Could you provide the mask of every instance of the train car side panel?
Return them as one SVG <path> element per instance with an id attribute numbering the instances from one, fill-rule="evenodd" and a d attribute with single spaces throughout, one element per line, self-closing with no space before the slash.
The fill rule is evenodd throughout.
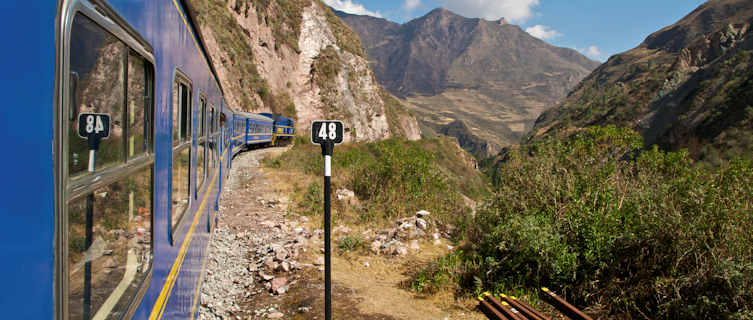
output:
<path id="1" fill-rule="evenodd" d="M 57 1 L 3 1 L 0 5 L 0 11 L 9 12 L 0 22 L 4 42 L 9 45 L 2 53 L 2 69 L 5 76 L 1 79 L 4 95 L 3 115 L 0 119 L 0 132 L 3 139 L 5 155 L 0 161 L 5 169 L 4 182 L 0 188 L 0 199 L 4 229 L 0 234 L 0 273 L 3 277 L 4 293 L 0 294 L 0 308 L 6 318 L 21 319 L 50 319 L 53 315 L 53 243 L 54 221 L 51 217 L 54 210 L 54 176 L 51 152 L 53 147 L 53 103 L 55 99 L 55 26 Z M 33 170 L 18 170 L 19 164 L 21 168 L 28 168 Z"/>

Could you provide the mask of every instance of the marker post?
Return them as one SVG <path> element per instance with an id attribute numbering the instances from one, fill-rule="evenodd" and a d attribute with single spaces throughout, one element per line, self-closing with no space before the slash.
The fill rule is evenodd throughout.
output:
<path id="1" fill-rule="evenodd" d="M 334 149 L 334 145 L 332 142 L 328 142 L 321 145 L 322 150 L 322 154 L 324 157 L 324 236 L 325 258 L 325 320 L 331 320 L 331 202 L 331 160 Z"/>
<path id="2" fill-rule="evenodd" d="M 313 121 L 311 125 L 311 135 L 312 143 L 320 145 L 324 159 L 324 237 L 325 259 L 325 320 L 332 320 L 331 299 L 331 201 L 331 161 L 335 145 L 342 143 L 344 135 L 344 127 L 342 121 Z"/>
<path id="3" fill-rule="evenodd" d="M 101 140 L 109 138 L 110 128 L 110 116 L 105 114 L 89 114 L 85 113 L 79 115 L 78 122 L 78 133 L 81 138 L 87 139 L 89 153 L 88 172 L 91 174 L 95 172 L 96 152 L 98 151 Z M 87 195 L 86 207 L 85 230 L 85 252 L 84 275 L 83 312 L 83 317 L 87 319 L 91 318 L 91 292 L 92 258 L 89 251 L 93 241 L 93 221 L 94 199 L 94 192 Z"/>

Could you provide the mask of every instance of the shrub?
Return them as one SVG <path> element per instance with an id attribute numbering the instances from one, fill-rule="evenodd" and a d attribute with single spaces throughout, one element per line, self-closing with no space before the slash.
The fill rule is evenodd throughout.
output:
<path id="1" fill-rule="evenodd" d="M 355 251 L 363 248 L 364 244 L 361 238 L 352 236 L 348 236 L 339 241 L 338 247 L 341 253 L 344 252 Z"/>
<path id="2" fill-rule="evenodd" d="M 510 152 L 498 172 L 498 186 L 495 194 L 476 215 L 467 231 L 468 252 L 452 272 L 452 279 L 467 291 L 554 287 L 577 305 L 603 305 L 615 316 L 639 312 L 661 318 L 695 319 L 743 317 L 753 311 L 753 233 L 753 162 L 739 159 L 722 168 L 712 170 L 695 167 L 687 151 L 665 152 L 654 147 L 643 150 L 639 135 L 631 130 L 609 126 L 588 128 L 573 138 L 563 141 L 550 139 L 523 146 Z"/>
<path id="3" fill-rule="evenodd" d="M 399 137 L 372 143 L 355 143 L 338 146 L 333 157 L 333 190 L 344 187 L 354 191 L 358 204 L 347 204 L 336 200 L 333 204 L 333 219 L 344 219 L 348 222 L 357 223 L 370 223 L 380 226 L 393 223 L 395 219 L 411 215 L 420 210 L 427 210 L 433 213 L 431 218 L 437 221 L 463 225 L 466 210 L 461 193 L 468 191 L 477 193 L 485 187 L 476 185 L 486 183 L 479 177 L 468 177 L 465 185 L 461 185 L 444 173 L 436 153 L 445 151 L 441 148 L 437 152 L 429 151 L 426 145 L 432 141 L 411 142 Z M 311 144 L 306 137 L 296 137 L 292 149 L 275 158 L 266 161 L 267 166 L 300 171 L 311 176 L 321 176 L 323 165 L 320 148 Z M 299 207 L 306 212 L 312 211 L 315 192 L 321 192 L 320 185 L 316 183 L 310 186 L 299 199 Z M 456 159 L 450 155 L 441 157 L 445 159 Z M 321 193 L 316 198 L 321 202 Z"/>

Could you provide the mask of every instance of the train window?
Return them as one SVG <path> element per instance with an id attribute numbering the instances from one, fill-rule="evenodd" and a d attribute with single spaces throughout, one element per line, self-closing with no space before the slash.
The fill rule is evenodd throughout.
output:
<path id="1" fill-rule="evenodd" d="M 77 122 L 79 113 L 105 113 L 111 116 L 111 129 L 109 138 L 101 141 L 95 160 L 95 168 L 99 171 L 112 167 L 125 161 L 123 154 L 124 149 L 123 128 L 124 81 L 126 76 L 125 63 L 128 52 L 127 46 L 111 34 L 101 28 L 92 20 L 82 15 L 78 15 L 72 25 L 70 45 L 70 71 L 78 80 L 72 93 L 68 130 L 69 139 L 68 144 L 68 168 L 70 177 L 82 176 L 87 173 L 89 158 L 88 145 L 86 140 L 77 137 Z"/>
<path id="2" fill-rule="evenodd" d="M 151 245 L 152 197 L 152 167 L 151 165 L 123 180 L 96 190 L 91 195 L 78 198 L 69 202 L 68 209 L 68 307 L 69 319 L 120 319 L 126 311 L 132 297 L 136 295 L 140 285 L 146 278 L 151 265 L 152 255 Z"/>
<path id="3" fill-rule="evenodd" d="M 127 151 L 129 159 L 142 155 L 147 152 L 151 145 L 151 112 L 145 113 L 141 111 L 150 109 L 151 102 L 152 86 L 150 79 L 152 74 L 151 65 L 147 63 L 139 56 L 135 52 L 131 51 L 128 56 L 127 107 L 126 116 L 128 125 L 126 130 L 127 134 Z"/>
<path id="4" fill-rule="evenodd" d="M 229 138 L 231 135 L 227 126 L 227 119 L 225 114 L 220 111 L 219 114 L 219 121 L 220 129 L 222 130 L 223 148 L 227 148 L 228 144 Z"/>
<path id="5" fill-rule="evenodd" d="M 72 76 L 70 84 L 72 96 L 64 104 L 65 134 L 61 140 L 67 148 L 67 173 L 68 179 L 63 180 L 64 193 L 59 238 L 64 253 L 60 261 L 63 276 L 58 278 L 61 284 L 61 314 L 68 319 L 123 319 L 139 294 L 145 288 L 144 283 L 150 274 L 153 256 L 152 245 L 153 154 L 151 150 L 153 131 L 153 90 L 154 76 L 152 64 L 118 38 L 81 13 L 76 13 L 71 22 L 69 68 Z M 110 137 L 100 142 L 95 161 L 95 171 L 108 170 L 95 176 L 88 174 L 88 142 L 77 135 L 77 114 L 84 113 L 105 113 L 111 116 Z"/>
<path id="6" fill-rule="evenodd" d="M 188 208 L 190 203 L 191 142 L 191 96 L 192 90 L 187 77 L 178 71 L 173 87 L 172 94 L 173 134 L 172 169 L 171 204 L 171 219 L 170 217 L 173 234 Z"/>
<path id="7" fill-rule="evenodd" d="M 208 115 L 209 117 L 208 124 L 209 122 L 209 131 L 210 135 L 215 133 L 215 112 L 213 104 L 212 106 L 211 104 Z"/>
<path id="8" fill-rule="evenodd" d="M 207 105 L 205 97 L 200 97 L 200 107 L 198 118 L 199 123 L 198 128 L 197 146 L 196 155 L 196 184 L 195 197 L 198 197 L 198 193 L 204 182 L 206 173 L 205 171 L 206 149 L 206 113 Z"/>
<path id="9" fill-rule="evenodd" d="M 190 185 L 189 181 L 190 169 L 190 148 L 184 147 L 173 151 L 172 176 L 172 199 L 171 222 L 174 231 L 184 214 L 189 204 L 189 191 Z"/>
<path id="10" fill-rule="evenodd" d="M 173 146 L 179 145 L 191 139 L 191 90 L 188 84 L 181 82 L 186 81 L 182 79 L 176 81 L 173 91 Z"/>
<path id="11" fill-rule="evenodd" d="M 210 170 L 209 171 L 209 176 L 213 175 L 214 170 L 215 166 L 216 156 L 216 146 L 217 142 L 216 131 L 216 123 L 217 119 L 215 111 L 214 105 L 211 105 L 208 113 L 209 117 L 209 128 L 208 149 L 209 147 L 208 155 L 209 159 L 208 160 Z"/>

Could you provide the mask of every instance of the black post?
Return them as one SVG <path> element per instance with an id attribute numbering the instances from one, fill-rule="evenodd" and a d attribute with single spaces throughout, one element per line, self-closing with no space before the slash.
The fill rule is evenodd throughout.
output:
<path id="1" fill-rule="evenodd" d="M 86 215 L 85 246 L 85 257 L 84 274 L 83 313 L 84 319 L 89 319 L 91 314 L 91 284 L 92 266 L 91 257 L 89 256 L 89 250 L 93 241 L 93 215 L 94 195 L 90 193 L 87 197 L 86 208 Z"/>
<path id="2" fill-rule="evenodd" d="M 324 170 L 324 234 L 325 256 L 325 320 L 331 320 L 332 316 L 331 303 L 331 247 L 330 241 L 331 231 L 331 206 L 330 202 L 331 196 L 331 157 L 333 153 L 334 143 L 330 141 L 325 143 L 321 144 L 322 152 L 325 161 Z"/>

